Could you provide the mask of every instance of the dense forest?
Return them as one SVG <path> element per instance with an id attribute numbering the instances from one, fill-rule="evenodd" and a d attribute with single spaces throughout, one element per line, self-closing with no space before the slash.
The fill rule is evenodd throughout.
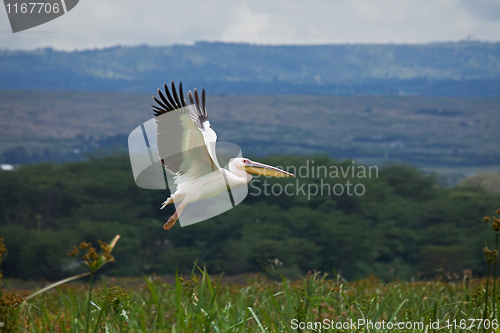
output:
<path id="1" fill-rule="evenodd" d="M 469 42 L 435 43 L 416 45 L 325 45 L 279 46 L 200 42 L 190 45 L 117 47 L 69 52 L 57 51 L 49 48 L 30 51 L 0 50 L 0 89 L 85 90 L 143 92 L 153 91 L 166 80 L 182 80 L 189 86 L 204 86 L 213 93 L 288 94 L 357 95 L 416 95 L 439 96 L 499 96 L 500 69 L 499 64 L 500 43 Z"/>
<path id="2" fill-rule="evenodd" d="M 500 196 L 491 194 L 478 187 L 464 187 L 446 188 L 438 185 L 435 175 L 426 175 L 412 167 L 404 165 L 386 165 L 370 178 L 350 173 L 338 177 L 311 175 L 279 180 L 267 179 L 268 184 L 319 186 L 350 183 L 363 185 L 364 195 L 308 195 L 299 191 L 293 196 L 258 193 L 257 187 L 265 191 L 263 179 L 252 183 L 247 198 L 235 208 L 210 220 L 182 228 L 178 224 L 170 231 L 163 230 L 162 225 L 173 212 L 173 208 L 158 209 L 168 195 L 166 191 L 144 190 L 134 184 L 128 155 L 92 156 L 88 161 L 63 164 L 39 164 L 23 166 L 16 170 L 0 172 L 0 238 L 4 238 L 9 251 L 2 267 L 5 276 L 12 278 L 55 280 L 80 270 L 66 255 L 72 247 L 82 241 L 110 240 L 116 233 L 122 236 L 114 251 L 116 262 L 104 270 L 105 275 L 136 276 L 143 273 L 172 274 L 177 270 L 189 271 L 195 261 L 208 267 L 212 273 L 224 272 L 229 275 L 260 271 L 268 260 L 278 259 L 283 275 L 294 278 L 312 269 L 325 272 L 340 271 L 347 278 L 356 278 L 373 274 L 384 279 L 439 275 L 471 269 L 475 274 L 485 274 L 482 250 L 486 240 L 491 246 L 493 232 L 479 220 L 486 214 L 492 214 L 500 203 Z M 339 161 L 322 156 L 296 157 L 271 157 L 258 160 L 265 163 L 285 167 L 298 167 L 311 163 L 329 168 L 354 166 L 351 160 Z"/>

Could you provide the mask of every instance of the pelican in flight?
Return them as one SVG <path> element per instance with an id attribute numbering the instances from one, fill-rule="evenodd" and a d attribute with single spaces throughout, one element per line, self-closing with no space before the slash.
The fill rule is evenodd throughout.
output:
<path id="1" fill-rule="evenodd" d="M 244 158 L 232 158 L 228 165 L 228 169 L 221 168 L 217 159 L 215 147 L 217 136 L 209 121 L 206 109 L 205 90 L 201 92 L 201 103 L 197 90 L 187 92 L 189 103 L 185 100 L 182 87 L 182 81 L 179 85 L 179 96 L 177 92 L 173 80 L 170 91 L 165 83 L 165 94 L 158 88 L 159 98 L 153 97 L 157 105 L 152 105 L 157 127 L 157 145 L 159 157 L 166 171 L 174 175 L 174 179 L 177 189 L 162 205 L 160 209 L 172 203 L 176 203 L 176 211 L 162 227 L 166 230 L 172 228 L 184 209 L 188 204 L 199 200 L 211 198 L 223 192 L 236 187 L 245 186 L 251 181 L 253 174 L 277 177 L 295 177 L 294 175 L 283 170 Z M 167 114 L 172 115 L 172 111 L 176 117 L 166 117 Z"/>

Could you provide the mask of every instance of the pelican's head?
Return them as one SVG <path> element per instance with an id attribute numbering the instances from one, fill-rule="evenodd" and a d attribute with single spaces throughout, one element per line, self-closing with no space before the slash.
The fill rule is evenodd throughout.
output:
<path id="1" fill-rule="evenodd" d="M 252 161 L 246 158 L 236 158 L 231 161 L 235 167 L 248 173 L 267 176 L 276 177 L 295 177 L 295 175 L 291 173 L 285 171 L 272 166 L 266 165 L 258 162 Z"/>

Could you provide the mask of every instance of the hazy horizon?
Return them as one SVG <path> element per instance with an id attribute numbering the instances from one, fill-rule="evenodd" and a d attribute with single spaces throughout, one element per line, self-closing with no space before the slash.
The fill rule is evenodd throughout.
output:
<path id="1" fill-rule="evenodd" d="M 191 42 L 184 42 L 164 44 L 150 44 L 146 43 L 130 44 L 111 44 L 98 47 L 78 48 L 70 50 L 62 49 L 52 46 L 40 46 L 29 49 L 17 48 L 13 49 L 0 47 L 0 51 L 25 51 L 27 52 L 46 49 L 51 49 L 60 52 L 80 52 L 111 49 L 116 48 L 134 48 L 143 46 L 155 48 L 178 46 L 193 46 L 200 43 L 223 44 L 245 45 L 258 46 L 272 46 L 276 47 L 289 46 L 339 46 L 343 45 L 354 46 L 376 46 L 407 45 L 411 46 L 424 45 L 430 45 L 435 44 L 439 45 L 446 44 L 465 44 L 469 43 L 488 44 L 496 44 L 500 43 L 500 40 L 496 41 L 488 41 L 472 39 L 465 39 L 461 40 L 434 41 L 424 42 L 420 42 L 412 43 L 408 42 L 394 43 L 367 43 L 335 43 L 301 44 L 286 44 L 288 43 L 278 44 L 255 43 L 247 42 L 237 42 L 198 40 Z"/>

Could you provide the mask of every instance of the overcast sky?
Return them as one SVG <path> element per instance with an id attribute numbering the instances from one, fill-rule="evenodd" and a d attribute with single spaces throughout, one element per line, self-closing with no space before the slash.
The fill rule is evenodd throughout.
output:
<path id="1" fill-rule="evenodd" d="M 188 44 L 199 41 L 241 42 L 263 44 L 397 43 L 420 43 L 463 40 L 469 38 L 485 41 L 500 41 L 500 0 L 333 0 L 223 1 L 191 0 L 185 1 L 155 0 L 81 0 L 75 8 L 63 16 L 45 24 L 16 34 L 12 34 L 5 9 L 0 9 L 0 48 L 17 49 L 30 49 L 45 47 L 67 50 L 97 48 L 119 45 L 135 45 L 142 44 L 157 45 Z"/>

